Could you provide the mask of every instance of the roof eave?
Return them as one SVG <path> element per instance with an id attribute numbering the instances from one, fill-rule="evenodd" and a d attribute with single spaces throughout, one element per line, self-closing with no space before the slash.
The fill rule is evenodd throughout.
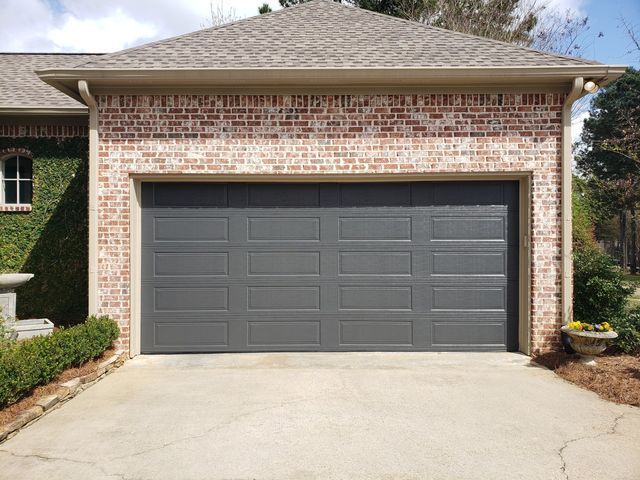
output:
<path id="1" fill-rule="evenodd" d="M 77 89 L 77 80 L 85 80 L 95 87 L 169 87 L 173 86 L 190 87 L 213 87 L 244 86 L 248 87 L 289 86 L 368 86 L 372 87 L 453 85 L 480 86 L 492 85 L 553 84 L 564 84 L 577 77 L 592 80 L 601 85 L 605 85 L 622 75 L 627 67 L 623 65 L 586 65 L 556 66 L 472 67 L 402 68 L 289 68 L 159 69 L 49 69 L 36 71 L 41 80 L 82 102 Z"/>

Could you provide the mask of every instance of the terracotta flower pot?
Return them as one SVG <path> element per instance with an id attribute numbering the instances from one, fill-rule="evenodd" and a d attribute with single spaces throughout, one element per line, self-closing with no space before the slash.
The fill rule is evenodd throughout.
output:
<path id="1" fill-rule="evenodd" d="M 576 330 L 564 325 L 561 330 L 569 336 L 571 347 L 582 356 L 583 363 L 591 364 L 595 364 L 595 360 L 594 356 L 601 354 L 612 340 L 618 337 L 617 333 L 612 331 L 606 332 L 597 332 Z"/>

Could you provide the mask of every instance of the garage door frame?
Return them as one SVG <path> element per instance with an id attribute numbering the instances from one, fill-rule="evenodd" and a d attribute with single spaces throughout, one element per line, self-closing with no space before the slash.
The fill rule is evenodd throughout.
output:
<path id="1" fill-rule="evenodd" d="M 391 175 L 359 174 L 331 175 L 207 175 L 133 174 L 129 176 L 130 202 L 130 323 L 129 329 L 131 358 L 141 353 L 141 277 L 142 273 L 141 258 L 142 235 L 141 230 L 142 206 L 142 182 L 239 182 L 272 183 L 375 182 L 388 183 L 392 182 L 431 181 L 519 181 L 519 187 L 519 308 L 518 334 L 519 344 L 518 350 L 527 355 L 531 352 L 530 337 L 530 291 L 531 285 L 530 244 L 530 207 L 531 172 L 480 174 L 395 174 Z"/>

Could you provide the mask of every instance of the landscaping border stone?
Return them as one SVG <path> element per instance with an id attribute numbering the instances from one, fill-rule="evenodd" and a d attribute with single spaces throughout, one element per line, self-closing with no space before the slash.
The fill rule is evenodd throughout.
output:
<path id="1" fill-rule="evenodd" d="M 34 422 L 47 413 L 62 405 L 82 391 L 101 380 L 104 377 L 123 364 L 127 358 L 126 352 L 122 350 L 118 350 L 107 359 L 100 363 L 95 371 L 58 384 L 55 394 L 45 396 L 39 399 L 34 406 L 20 412 L 9 422 L 0 427 L 0 443 L 15 435 L 18 431 Z"/>

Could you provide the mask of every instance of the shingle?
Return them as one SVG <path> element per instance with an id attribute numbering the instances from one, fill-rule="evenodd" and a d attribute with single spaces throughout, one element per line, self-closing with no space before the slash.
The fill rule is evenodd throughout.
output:
<path id="1" fill-rule="evenodd" d="M 87 54 L 58 54 L 0 53 L 0 107 L 35 108 L 65 108 L 69 107 L 86 108 L 85 106 L 51 86 L 45 83 L 35 74 L 35 70 L 50 68 L 67 68 L 96 57 L 95 55 Z"/>
<path id="2" fill-rule="evenodd" d="M 329 0 L 314 0 L 303 4 L 221 26 L 207 29 L 103 56 L 83 64 L 81 68 L 104 69 L 285 68 L 387 68 L 561 66 L 593 65 L 598 63 L 575 58 L 555 55 L 484 38 L 459 33 L 339 4 Z"/>

